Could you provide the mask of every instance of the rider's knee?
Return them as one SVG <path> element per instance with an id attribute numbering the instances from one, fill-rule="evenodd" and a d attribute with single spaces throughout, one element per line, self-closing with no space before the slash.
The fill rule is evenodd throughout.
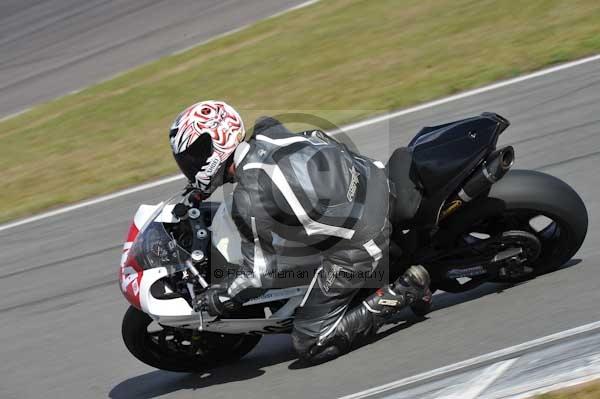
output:
<path id="1" fill-rule="evenodd" d="M 296 330 L 293 330 L 292 337 L 293 346 L 300 360 L 312 365 L 318 364 L 332 360 L 343 354 L 346 350 L 345 344 L 344 346 L 340 339 L 331 339 L 319 345 L 317 337 L 312 337 Z"/>
<path id="2" fill-rule="evenodd" d="M 294 349 L 301 360 L 307 360 L 310 356 L 311 351 L 312 347 L 316 345 L 317 339 L 310 336 L 300 332 L 295 329 L 292 333 L 292 342 Z"/>

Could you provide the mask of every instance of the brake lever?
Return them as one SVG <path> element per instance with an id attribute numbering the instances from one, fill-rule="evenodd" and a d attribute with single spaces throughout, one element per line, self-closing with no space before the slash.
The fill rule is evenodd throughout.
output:
<path id="1" fill-rule="evenodd" d="M 185 264 L 187 268 L 192 274 L 204 289 L 206 289 L 209 285 L 203 277 L 198 271 L 195 267 L 190 259 L 186 260 Z"/>
<path id="2" fill-rule="evenodd" d="M 204 323 L 204 319 L 203 310 L 201 304 L 197 299 L 195 288 L 195 283 L 190 280 L 192 279 L 188 277 L 186 283 L 186 287 L 190 296 L 193 306 L 193 311 L 197 312 L 199 319 L 200 323 L 197 331 L 203 331 Z M 193 266 L 192 262 L 188 260 L 185 264 L 187 268 L 193 276 L 202 286 L 205 290 L 208 285 L 201 275 L 197 274 L 197 269 Z"/>

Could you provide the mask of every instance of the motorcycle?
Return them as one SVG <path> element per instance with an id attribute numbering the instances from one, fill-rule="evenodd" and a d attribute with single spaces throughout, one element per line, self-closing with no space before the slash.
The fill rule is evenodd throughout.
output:
<path id="1" fill-rule="evenodd" d="M 438 126 L 423 128 L 406 147 L 395 150 L 386 166 L 393 199 L 390 219 L 394 228 L 389 251 L 390 279 L 397 277 L 411 264 L 421 264 L 430 272 L 433 288 L 453 293 L 467 291 L 485 282 L 520 282 L 556 270 L 578 251 L 587 233 L 588 217 L 586 208 L 580 196 L 566 183 L 551 175 L 529 170 L 513 170 L 514 150 L 509 146 L 497 149 L 498 138 L 510 123 L 498 114 L 486 113 L 478 116 Z M 128 350 L 142 362 L 160 369 L 182 372 L 200 372 L 238 360 L 253 349 L 264 334 L 291 332 L 295 312 L 307 290 L 307 285 L 270 290 L 245 303 L 240 311 L 223 317 L 210 317 L 199 308 L 196 297 L 212 283 L 215 265 L 223 270 L 234 268 L 241 263 L 240 237 L 230 215 L 231 200 L 227 199 L 221 203 L 192 201 L 193 193 L 188 188 L 155 206 L 141 205 L 137 211 L 125 242 L 119 276 L 121 290 L 130 304 L 122 323 L 122 336 Z M 423 315 L 430 309 L 417 302 L 411 307 L 416 314 Z M 358 302 L 376 289 L 365 289 L 355 298 Z M 304 263 L 319 262 L 315 259 L 299 259 Z"/>

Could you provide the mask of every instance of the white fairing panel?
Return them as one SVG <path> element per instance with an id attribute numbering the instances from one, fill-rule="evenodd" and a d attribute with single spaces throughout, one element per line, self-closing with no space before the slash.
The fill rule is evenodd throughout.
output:
<path id="1" fill-rule="evenodd" d="M 212 236 L 212 243 L 229 263 L 238 264 L 242 264 L 241 242 L 241 238 L 236 226 L 231 216 L 231 211 L 233 196 L 228 194 L 220 205 L 215 215 L 211 226 Z"/>
<path id="2" fill-rule="evenodd" d="M 149 220 L 158 208 L 164 204 L 162 202 L 156 205 L 150 205 L 144 204 L 140 205 L 134 217 L 134 222 L 136 227 L 141 230 L 144 226 Z M 167 204 L 162 210 L 160 214 L 154 219 L 158 222 L 167 223 L 176 223 L 178 220 L 173 216 L 172 211 L 174 207 L 174 204 Z"/>
<path id="3" fill-rule="evenodd" d="M 150 288 L 157 280 L 167 276 L 167 270 L 163 266 L 158 268 L 150 269 L 144 271 L 140 286 L 140 304 L 143 311 L 155 319 L 162 317 L 191 317 L 194 313 L 192 309 L 188 304 L 185 299 L 181 298 L 166 299 L 158 299 L 152 296 Z"/>
<path id="4" fill-rule="evenodd" d="M 287 303 L 271 315 L 265 314 L 265 318 L 249 319 L 217 319 L 204 315 L 203 317 L 192 309 L 186 300 L 182 298 L 160 299 L 153 297 L 150 287 L 158 280 L 167 276 L 168 272 L 165 267 L 158 267 L 143 271 L 139 289 L 140 308 L 155 320 L 162 324 L 177 327 L 197 329 L 222 333 L 271 333 L 286 332 L 291 330 L 294 312 L 306 292 L 307 287 L 303 286 L 269 290 L 262 295 L 247 302 L 245 306 L 261 304 L 268 308 L 269 302 L 287 300 Z M 216 213 L 211 227 L 213 244 L 231 264 L 241 264 L 242 260 L 241 247 L 241 238 L 231 216 L 232 195 L 229 195 L 221 204 Z M 172 214 L 173 205 L 167 204 L 157 216 L 156 214 L 163 203 L 155 205 L 141 205 L 136 212 L 134 219 L 135 226 L 140 230 L 152 219 L 158 222 L 167 223 L 175 223 L 179 222 Z M 286 241 L 276 237 L 277 244 L 284 245 Z"/>

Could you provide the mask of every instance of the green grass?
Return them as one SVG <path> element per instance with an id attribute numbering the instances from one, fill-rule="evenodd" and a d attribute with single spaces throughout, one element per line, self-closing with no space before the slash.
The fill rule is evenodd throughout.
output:
<path id="1" fill-rule="evenodd" d="M 167 131 L 174 116 L 187 105 L 201 99 L 223 99 L 240 109 L 248 126 L 257 115 L 273 110 L 322 109 L 322 116 L 341 123 L 432 99 L 552 64 L 600 52 L 600 3 L 596 0 L 498 0 L 324 0 L 316 4 L 258 24 L 237 33 L 141 67 L 111 80 L 37 107 L 16 117 L 0 122 L 0 182 L 0 220 L 6 220 L 177 172 L 168 148 Z"/>
<path id="2" fill-rule="evenodd" d="M 533 399 L 600 399 L 600 382 L 593 382 L 595 383 L 586 384 L 550 393 L 537 396 Z"/>

